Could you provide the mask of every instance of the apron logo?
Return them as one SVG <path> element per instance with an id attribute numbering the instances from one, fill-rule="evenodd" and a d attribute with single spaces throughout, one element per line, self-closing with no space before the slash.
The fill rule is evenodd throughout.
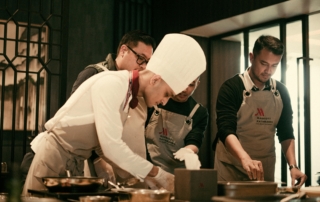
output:
<path id="1" fill-rule="evenodd" d="M 264 116 L 264 113 L 262 108 L 257 108 L 257 114 L 256 112 L 255 116 Z"/>
<path id="2" fill-rule="evenodd" d="M 174 139 L 171 138 L 173 137 L 168 136 L 168 130 L 166 128 L 162 128 L 162 132 L 159 132 L 160 136 L 159 135 L 159 140 L 160 142 L 171 146 L 175 146 L 176 144 Z"/>
<path id="3" fill-rule="evenodd" d="M 162 135 L 167 136 L 168 134 L 168 132 L 166 128 L 164 128 L 163 127 L 162 132 L 159 132 L 160 136 L 162 133 Z"/>

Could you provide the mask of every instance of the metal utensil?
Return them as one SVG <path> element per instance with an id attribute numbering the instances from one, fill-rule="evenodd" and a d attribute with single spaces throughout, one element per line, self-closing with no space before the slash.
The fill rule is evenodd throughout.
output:
<path id="1" fill-rule="evenodd" d="M 116 184 L 110 181 L 108 181 L 109 184 L 117 189 L 120 189 L 120 187 Z"/>
<path id="2" fill-rule="evenodd" d="M 130 178 L 121 183 L 117 183 L 117 184 L 119 187 L 132 186 L 139 182 L 140 180 L 136 178 Z"/>
<path id="3" fill-rule="evenodd" d="M 71 177 L 71 175 L 70 170 L 66 170 L 67 177 Z"/>

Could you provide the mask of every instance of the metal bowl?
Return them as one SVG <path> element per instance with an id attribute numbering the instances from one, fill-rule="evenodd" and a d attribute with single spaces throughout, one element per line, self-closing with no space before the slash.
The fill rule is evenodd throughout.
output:
<path id="1" fill-rule="evenodd" d="M 81 202 L 110 202 L 111 200 L 111 198 L 107 196 L 82 196 L 84 197 L 79 197 L 80 201 Z"/>
<path id="2" fill-rule="evenodd" d="M 128 193 L 125 195 L 119 195 L 119 202 L 129 202 L 127 201 L 134 202 L 169 202 L 170 200 L 171 194 L 172 193 L 166 190 L 159 190 L 139 189 L 131 189 L 133 190 L 124 191 L 120 191 L 118 190 L 119 193 Z"/>
<path id="3" fill-rule="evenodd" d="M 50 192 L 70 192 L 74 193 L 83 192 L 96 192 L 102 186 L 104 182 L 104 178 L 92 177 L 72 176 L 74 177 L 46 177 L 42 178 L 44 184 Z"/>

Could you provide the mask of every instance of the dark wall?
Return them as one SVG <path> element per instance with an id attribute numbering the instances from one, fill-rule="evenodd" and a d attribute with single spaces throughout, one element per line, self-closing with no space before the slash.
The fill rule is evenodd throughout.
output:
<path id="1" fill-rule="evenodd" d="M 114 41 L 113 40 L 114 15 L 113 11 L 114 5 L 114 0 L 80 0 L 82 1 L 74 0 L 69 0 L 69 9 L 68 42 L 68 50 L 67 52 L 68 56 L 67 69 L 67 86 L 66 93 L 68 98 L 70 94 L 72 86 L 79 72 L 84 69 L 87 65 L 96 63 L 104 60 L 108 53 L 113 52 Z"/>
<path id="2" fill-rule="evenodd" d="M 287 1 L 288 0 L 218 0 L 154 0 L 153 3 L 153 29 L 154 37 L 158 40 L 162 38 L 166 33 L 173 32 L 178 32 L 217 21 L 261 8 Z"/>

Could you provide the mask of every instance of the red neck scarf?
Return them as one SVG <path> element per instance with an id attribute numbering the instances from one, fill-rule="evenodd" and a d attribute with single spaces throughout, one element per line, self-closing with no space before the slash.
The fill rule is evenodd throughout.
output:
<path id="1" fill-rule="evenodd" d="M 132 81 L 129 81 L 133 83 L 129 84 L 130 86 L 131 84 L 132 99 L 129 104 L 130 108 L 134 109 L 138 104 L 137 93 L 138 95 L 139 85 L 139 71 L 137 70 L 133 70 L 132 73 Z"/>

